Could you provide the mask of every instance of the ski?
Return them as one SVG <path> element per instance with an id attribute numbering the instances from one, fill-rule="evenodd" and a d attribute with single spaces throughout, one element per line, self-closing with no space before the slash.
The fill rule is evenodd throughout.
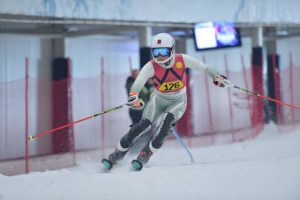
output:
<path id="1" fill-rule="evenodd" d="M 106 159 L 102 159 L 101 163 L 102 165 L 102 171 L 105 172 L 110 172 L 114 166 L 114 165 L 110 160 Z M 143 167 L 143 165 L 140 161 L 136 160 L 132 160 L 131 165 L 131 170 L 136 171 L 141 171 Z"/>
<path id="2" fill-rule="evenodd" d="M 108 171 L 112 169 L 113 165 L 113 164 L 110 160 L 106 159 L 102 159 L 101 164 L 102 162 L 103 170 Z"/>
<path id="3" fill-rule="evenodd" d="M 141 170 L 143 167 L 142 161 L 141 163 L 139 160 L 132 160 L 131 164 L 133 169 L 136 171 L 141 171 Z"/>

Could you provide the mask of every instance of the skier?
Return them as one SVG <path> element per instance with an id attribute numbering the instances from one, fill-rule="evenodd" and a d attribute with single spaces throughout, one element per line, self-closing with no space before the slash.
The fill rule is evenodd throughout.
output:
<path id="1" fill-rule="evenodd" d="M 213 79 L 213 83 L 221 87 L 229 87 L 231 82 L 224 76 L 219 74 L 215 69 L 186 54 L 175 54 L 175 41 L 173 37 L 166 33 L 161 33 L 154 36 L 152 42 L 151 47 L 153 59 L 144 65 L 142 69 L 131 88 L 129 97 L 128 98 L 128 103 L 133 109 L 138 109 L 145 104 L 139 99 L 139 92 L 149 78 L 154 77 L 154 83 L 155 91 L 150 100 L 144 109 L 141 121 L 133 126 L 121 139 L 114 152 L 109 155 L 108 159 L 103 159 L 102 162 L 105 168 L 109 169 L 120 160 L 124 158 L 125 155 L 139 137 L 150 130 L 153 124 L 157 122 L 160 119 L 159 127 L 145 147 L 141 151 L 138 156 L 137 159 L 132 161 L 132 167 L 137 170 L 141 170 L 144 164 L 148 162 L 150 157 L 160 148 L 161 148 L 165 139 L 170 131 L 172 124 L 180 119 L 185 112 L 187 99 L 186 92 L 186 68 L 194 69 L 205 73 Z"/>

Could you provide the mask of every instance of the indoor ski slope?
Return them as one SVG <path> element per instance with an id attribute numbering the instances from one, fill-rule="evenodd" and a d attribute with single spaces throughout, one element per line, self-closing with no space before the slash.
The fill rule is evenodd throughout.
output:
<path id="1" fill-rule="evenodd" d="M 131 171 L 129 163 L 131 159 L 129 156 L 118 166 L 109 173 L 102 172 L 97 162 L 86 158 L 90 155 L 81 155 L 80 162 L 77 167 L 70 169 L 65 169 L 57 171 L 37 172 L 28 175 L 10 176 L 0 175 L 0 199 L 28 199 L 32 200 L 51 199 L 69 200 L 82 199 L 116 200 L 125 199 L 131 200 L 156 199 L 213 200 L 265 200 L 269 199 L 276 200 L 300 200 L 300 129 L 279 135 L 276 126 L 272 125 L 266 127 L 263 133 L 255 140 L 241 143 L 191 149 L 195 160 L 195 164 L 190 164 L 189 158 L 183 149 L 164 148 L 159 153 L 155 154 L 149 164 L 140 172 Z"/>

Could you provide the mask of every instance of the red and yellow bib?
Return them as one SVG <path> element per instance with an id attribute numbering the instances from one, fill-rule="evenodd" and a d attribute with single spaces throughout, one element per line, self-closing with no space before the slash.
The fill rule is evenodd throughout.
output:
<path id="1" fill-rule="evenodd" d="M 154 67 L 154 83 L 155 89 L 161 92 L 175 92 L 185 87 L 186 83 L 186 75 L 185 71 L 186 67 L 181 54 L 175 54 L 175 61 L 172 67 L 167 69 L 163 67 L 158 64 L 153 60 L 151 62 Z"/>

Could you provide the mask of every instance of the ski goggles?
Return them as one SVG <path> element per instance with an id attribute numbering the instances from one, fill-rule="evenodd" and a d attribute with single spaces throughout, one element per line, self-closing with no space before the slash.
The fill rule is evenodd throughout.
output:
<path id="1" fill-rule="evenodd" d="M 152 51 L 153 55 L 155 58 L 160 56 L 158 55 L 164 56 L 162 57 L 167 57 L 171 55 L 171 53 L 172 49 L 170 48 L 153 48 Z"/>

